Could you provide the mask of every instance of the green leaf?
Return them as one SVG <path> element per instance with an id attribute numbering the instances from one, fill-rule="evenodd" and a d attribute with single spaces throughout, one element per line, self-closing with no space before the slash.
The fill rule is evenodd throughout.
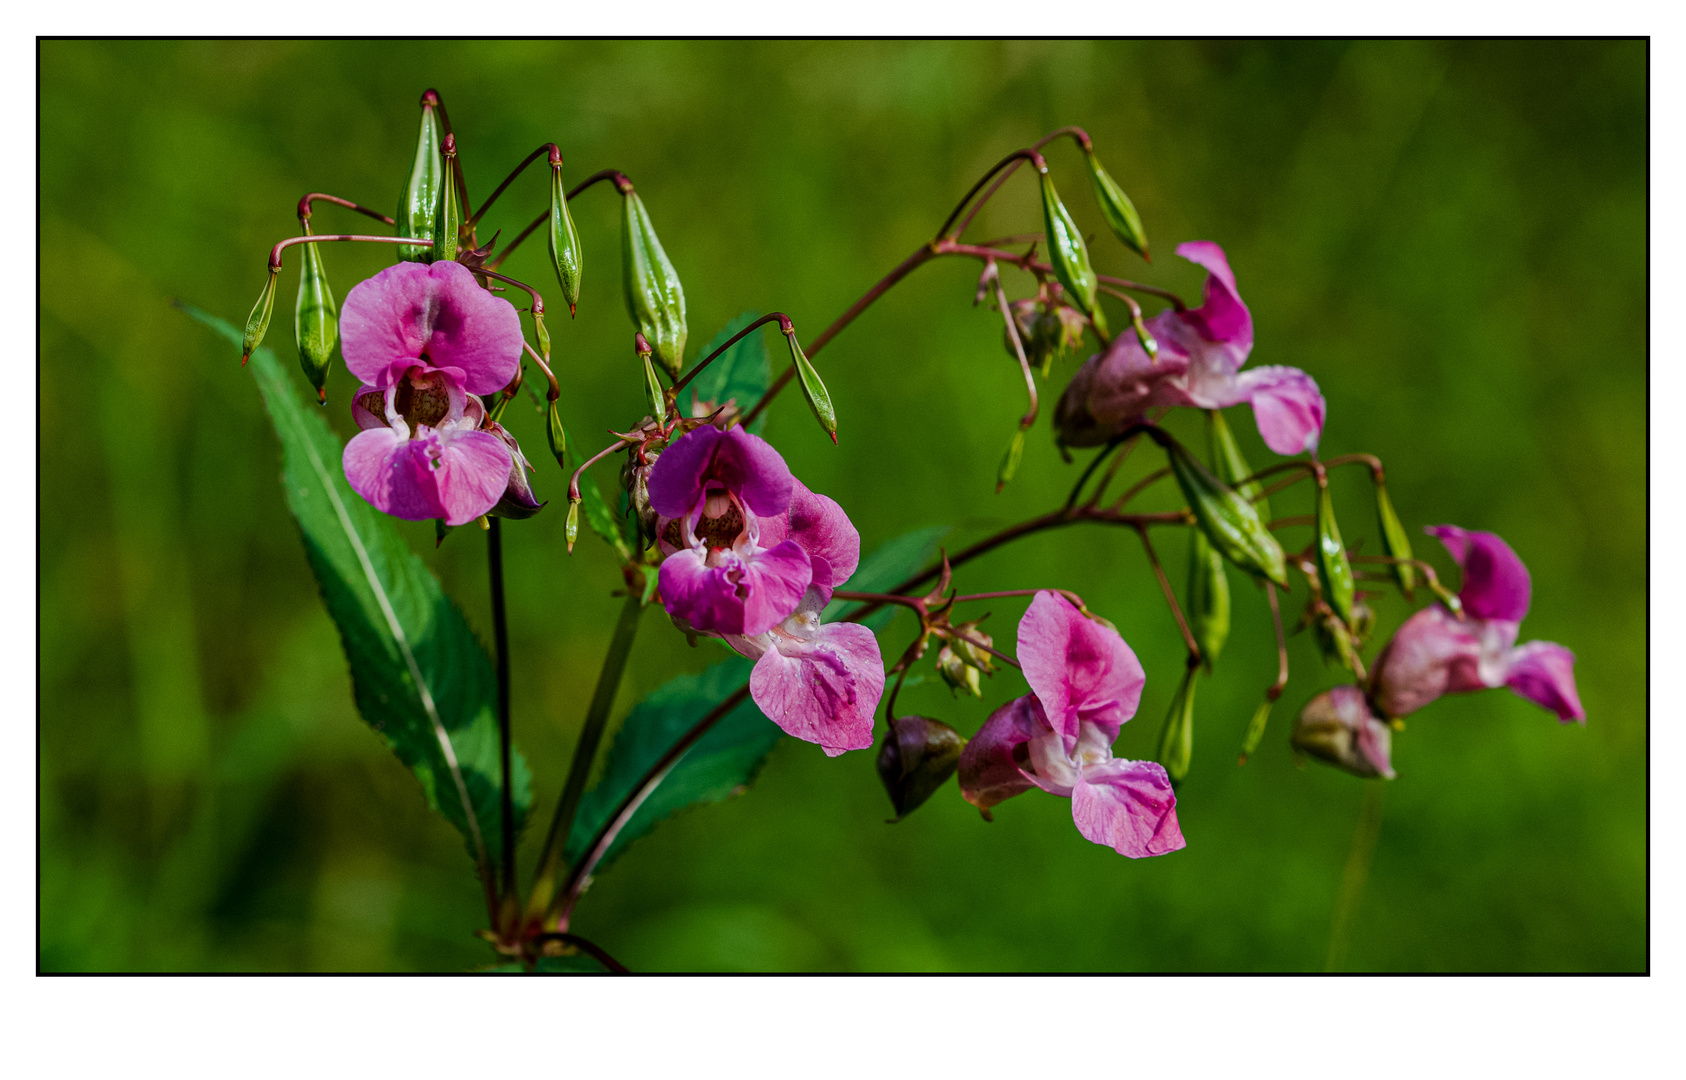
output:
<path id="1" fill-rule="evenodd" d="M 771 382 L 770 361 L 763 332 L 748 334 L 715 360 L 697 376 L 691 385 L 693 391 L 692 404 L 712 402 L 718 405 L 734 400 L 740 413 L 748 411 L 767 391 Z M 752 309 L 734 319 L 703 349 L 701 356 L 708 357 L 726 341 L 760 316 Z M 767 421 L 765 412 L 747 429 L 752 433 L 759 433 Z"/>
<path id="2" fill-rule="evenodd" d="M 587 847 L 639 781 L 682 736 L 720 702 L 747 683 L 752 663 L 736 656 L 693 675 L 680 676 L 665 683 L 633 708 L 617 733 L 606 760 L 602 780 L 583 797 L 563 853 L 571 866 L 587 853 Z M 631 817 L 609 848 L 595 872 L 599 873 L 632 842 L 650 832 L 656 824 L 687 806 L 717 802 L 741 791 L 754 777 L 783 732 L 747 700 L 713 726 L 680 760 Z"/>
<path id="3" fill-rule="evenodd" d="M 463 832 L 470 854 L 496 864 L 500 827 L 499 743 L 495 709 L 496 683 L 491 660 L 459 610 L 386 519 L 351 490 L 340 466 L 342 446 L 318 410 L 302 404 L 270 349 L 258 349 L 249 364 L 283 447 L 283 487 L 329 613 L 339 628 L 360 713 L 415 775 L 429 804 Z M 512 760 L 513 801 L 519 830 L 531 801 L 530 773 L 518 752 Z M 223 320 L 181 304 L 184 312 L 234 343 L 242 333 Z"/>
<path id="4" fill-rule="evenodd" d="M 626 530 L 623 526 L 626 522 L 624 515 L 618 517 L 607 505 L 594 479 L 588 476 L 582 476 L 579 485 L 581 499 L 588 523 L 593 531 L 614 547 L 623 560 L 630 562 L 634 560 L 634 544 L 630 542 Z"/>
<path id="5" fill-rule="evenodd" d="M 897 586 L 925 567 L 935 556 L 940 541 L 951 530 L 951 526 L 933 526 L 905 533 L 884 543 L 863 560 L 846 584 L 849 590 L 867 592 L 884 592 Z M 823 611 L 822 620 L 828 622 L 837 621 L 865 605 L 859 602 L 834 601 Z M 897 608 L 888 605 L 863 620 L 862 624 L 876 631 L 882 628 L 894 614 Z"/>

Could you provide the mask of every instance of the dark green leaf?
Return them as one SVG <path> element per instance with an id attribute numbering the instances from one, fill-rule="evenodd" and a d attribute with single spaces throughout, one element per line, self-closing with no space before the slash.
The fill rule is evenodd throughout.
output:
<path id="1" fill-rule="evenodd" d="M 680 676 L 665 683 L 633 708 L 617 733 L 606 760 L 602 780 L 582 798 L 564 853 L 568 864 L 576 864 L 600 830 L 652 766 L 696 723 L 718 704 L 747 683 L 752 663 L 736 656 L 694 675 Z M 687 806 L 724 800 L 750 783 L 783 733 L 748 700 L 719 721 L 684 755 L 623 828 L 599 864 L 599 873 L 633 841 L 649 833 L 657 823 Z"/>
<path id="2" fill-rule="evenodd" d="M 746 412 L 765 394 L 771 383 L 770 362 L 764 331 L 750 334 L 740 340 L 703 370 L 691 384 L 693 404 L 711 402 L 717 405 L 734 400 L 740 413 Z M 732 320 L 702 351 L 701 357 L 709 356 L 732 336 L 760 316 L 752 309 Z M 747 430 L 759 434 L 767 419 L 764 412 Z"/>
<path id="3" fill-rule="evenodd" d="M 271 350 L 258 349 L 249 364 L 283 447 L 283 486 L 329 612 L 340 630 L 360 713 L 418 778 L 428 802 L 462 832 L 473 855 L 483 846 L 487 859 L 496 862 L 500 824 L 499 744 L 495 710 L 496 683 L 491 661 L 461 613 L 420 559 L 411 552 L 389 522 L 349 488 L 340 469 L 342 446 L 317 409 L 302 405 Z M 531 800 L 530 774 L 518 753 L 513 758 L 513 800 L 519 829 Z M 223 320 L 182 304 L 188 315 L 237 343 L 241 332 Z"/>

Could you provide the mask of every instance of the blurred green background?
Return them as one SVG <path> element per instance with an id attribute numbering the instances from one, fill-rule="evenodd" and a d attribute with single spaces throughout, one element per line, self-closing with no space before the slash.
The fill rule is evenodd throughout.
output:
<path id="1" fill-rule="evenodd" d="M 1572 647 L 1589 724 L 1570 728 L 1505 691 L 1439 701 L 1398 735 L 1377 850 L 1343 959 L 1350 970 L 1643 970 L 1646 954 L 1645 442 L 1646 52 L 1642 42 L 527 43 L 47 42 L 41 45 L 40 967 L 47 970 L 456 970 L 485 962 L 479 893 L 458 838 L 354 712 L 345 664 L 278 488 L 278 448 L 254 388 L 228 347 L 166 306 L 176 296 L 240 322 L 259 290 L 268 245 L 295 232 L 294 201 L 325 190 L 390 211 L 411 158 L 421 90 L 444 94 L 477 201 L 534 145 L 559 141 L 572 177 L 613 166 L 633 176 L 688 293 L 691 353 L 743 309 L 788 311 L 808 340 L 928 235 L 985 167 L 1055 126 L 1081 123 L 1142 212 L 1159 261 L 1147 268 L 1108 236 L 1070 144 L 1051 150 L 1052 169 L 1103 270 L 1198 294 L 1202 274 L 1171 253 L 1186 238 L 1223 243 L 1257 323 L 1253 362 L 1305 368 L 1330 400 L 1324 453 L 1379 453 L 1407 525 L 1450 522 L 1501 533 L 1531 567 L 1536 599 L 1522 634 Z M 1295 675 L 1258 756 L 1237 770 L 1235 749 L 1275 662 L 1264 597 L 1234 576 L 1236 629 L 1214 677 L 1201 687 L 1194 768 L 1178 799 L 1186 851 L 1133 862 L 1078 837 L 1066 801 L 1031 793 L 984 823 L 951 786 L 894 828 L 867 752 L 828 761 L 815 746 L 784 740 L 748 795 L 672 818 L 602 876 L 574 922 L 635 970 L 1320 970 L 1364 783 L 1316 764 L 1297 769 L 1286 739 L 1292 713 L 1337 678 L 1303 634 L 1290 642 Z M 872 547 L 910 528 L 952 522 L 956 544 L 1055 505 L 1074 479 L 1039 422 L 1017 481 L 994 496 L 993 473 L 1023 402 L 996 316 L 970 306 L 977 266 L 957 261 L 923 268 L 841 336 L 819 361 L 838 408 L 842 444 L 829 446 L 794 393 L 778 401 L 767 432 L 805 483 L 840 500 Z M 541 416 L 520 401 L 509 410 L 552 508 L 508 531 L 517 741 L 535 768 L 538 820 L 548 820 L 619 601 L 611 553 L 588 534 L 571 560 L 563 554 L 563 478 L 544 460 Z M 1074 527 L 1008 547 L 966 568 L 962 588 L 1073 587 L 1121 628 L 1150 673 L 1142 710 L 1117 749 L 1149 757 L 1180 670 L 1180 643 L 1132 534 Z M 579 319 L 553 321 L 570 430 L 583 447 L 642 409 L 618 278 L 618 205 L 605 187 L 574 205 L 588 260 Z M 465 529 L 434 551 L 430 525 L 401 526 L 489 640 L 483 544 Z M 691 650 L 660 614 L 646 617 L 615 715 L 668 677 L 717 660 L 713 645 Z M 1007 671 L 980 702 L 953 699 L 933 680 L 904 692 L 903 704 L 971 731 L 1024 684 Z M 972 237 L 1039 229 L 1035 187 L 1020 175 L 978 220 Z M 387 249 L 339 244 L 323 251 L 338 296 L 389 262 Z M 1348 541 L 1378 550 L 1364 475 L 1337 481 Z M 533 170 L 488 219 L 508 237 L 545 204 L 545 176 Z M 268 342 L 292 365 L 290 265 Z M 329 383 L 331 423 L 348 434 L 352 379 L 340 366 Z M 555 289 L 537 241 L 505 268 Z M 1244 408 L 1231 419 L 1255 465 L 1269 459 Z M 1008 642 L 1023 603 L 1000 602 L 986 627 Z M 1392 596 L 1378 602 L 1381 640 L 1410 610 Z M 318 230 L 361 228 L 366 220 L 322 206 Z M 1159 543 L 1180 586 L 1185 544 L 1165 533 Z M 1081 357 L 1065 358 L 1044 393 L 1050 403 Z M 892 658 L 910 633 L 904 616 L 883 637 Z M 1310 505 L 1299 489 L 1274 501 L 1280 516 Z"/>

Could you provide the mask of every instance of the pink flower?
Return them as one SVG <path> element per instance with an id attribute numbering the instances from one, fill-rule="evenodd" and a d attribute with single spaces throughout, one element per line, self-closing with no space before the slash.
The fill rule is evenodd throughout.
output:
<path id="1" fill-rule="evenodd" d="M 1034 787 L 1072 799 L 1073 818 L 1082 836 L 1132 858 L 1169 853 L 1186 846 L 1175 813 L 1175 796 L 1165 769 L 1157 763 L 1116 759 L 1110 750 L 1123 724 L 1135 714 L 1146 678 L 1140 663 L 1117 631 L 1084 616 L 1074 605 L 1054 592 L 1039 592 L 1019 624 L 1018 655 L 1032 692 L 996 710 L 966 747 L 959 762 L 959 778 L 965 798 L 983 810 Z"/>
<path id="2" fill-rule="evenodd" d="M 1437 604 L 1417 612 L 1401 626 L 1376 661 L 1370 684 L 1370 701 L 1383 715 L 1401 718 L 1447 693 L 1467 692 L 1503 686 L 1555 713 L 1562 722 L 1586 720 L 1573 675 L 1574 654 L 1559 644 L 1542 641 L 1514 644 L 1531 601 L 1531 581 L 1526 567 L 1507 544 L 1493 533 L 1468 531 L 1449 524 L 1424 530 L 1440 539 L 1463 570 L 1463 583 L 1459 598 L 1466 618 L 1461 620 Z"/>
<path id="3" fill-rule="evenodd" d="M 750 677 L 751 697 L 764 714 L 789 735 L 821 746 L 827 756 L 836 756 L 848 750 L 870 748 L 873 744 L 873 718 L 884 688 L 885 674 L 880 650 L 872 630 L 854 623 L 821 624 L 820 612 L 827 603 L 818 587 L 808 589 L 797 611 L 766 632 L 754 636 L 724 635 L 726 642 L 743 655 L 756 661 Z"/>
<path id="4" fill-rule="evenodd" d="M 345 446 L 343 464 L 349 485 L 379 510 L 407 520 L 443 519 L 448 525 L 462 525 L 490 511 L 503 498 L 516 467 L 508 443 L 497 434 L 481 429 L 485 412 L 476 396 L 501 390 L 515 376 L 522 348 L 522 330 L 514 307 L 481 288 L 470 271 L 457 262 L 405 263 L 396 265 L 355 286 L 347 296 L 339 325 L 346 366 L 365 383 L 354 397 L 353 415 L 363 430 Z"/>
<path id="5" fill-rule="evenodd" d="M 678 439 L 657 458 L 648 480 L 649 504 L 658 516 L 657 531 L 667 557 L 660 567 L 659 588 L 668 612 L 701 632 L 754 636 L 767 632 L 794 612 L 814 578 L 814 565 L 803 545 L 787 534 L 789 525 L 766 527 L 771 520 L 789 517 L 797 485 L 780 455 L 765 440 L 736 428 L 726 431 L 705 425 Z"/>
<path id="6" fill-rule="evenodd" d="M 664 605 L 675 621 L 692 630 L 718 636 L 755 663 L 750 682 L 751 696 L 763 713 L 790 735 L 820 745 L 829 756 L 872 746 L 873 719 L 886 679 L 878 643 L 870 630 L 850 623 L 821 624 L 820 612 L 859 564 L 860 536 L 837 502 L 809 490 L 792 476 L 780 455 L 767 442 L 736 427 L 725 431 L 706 425 L 680 438 L 658 457 L 648 476 L 649 505 L 656 514 L 658 544 L 665 557 L 657 580 Z"/>
<path id="7" fill-rule="evenodd" d="M 1158 356 L 1151 359 L 1133 333 L 1119 333 L 1106 352 L 1090 358 L 1068 384 L 1056 408 L 1056 423 L 1067 446 L 1097 446 L 1142 419 L 1148 409 L 1161 406 L 1222 407 L 1250 403 L 1262 438 L 1277 454 L 1292 455 L 1317 447 L 1326 413 L 1324 400 L 1311 376 L 1292 367 L 1270 366 L 1241 371 L 1254 343 L 1251 316 L 1239 294 L 1224 252 L 1215 242 L 1193 241 L 1178 246 L 1177 254 L 1208 269 L 1203 306 L 1182 312 L 1169 308 L 1148 321 L 1147 327 L 1158 343 Z"/>

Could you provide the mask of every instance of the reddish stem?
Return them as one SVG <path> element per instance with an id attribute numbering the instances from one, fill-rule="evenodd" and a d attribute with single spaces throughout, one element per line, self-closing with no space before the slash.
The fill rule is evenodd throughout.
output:
<path id="1" fill-rule="evenodd" d="M 269 261 L 269 268 L 272 273 L 278 273 L 282 268 L 282 252 L 289 247 L 305 243 L 349 241 L 406 244 L 413 246 L 432 246 L 432 240 L 426 239 L 344 234 L 334 235 L 307 235 L 286 239 L 276 244 L 272 249 Z"/>
<path id="2" fill-rule="evenodd" d="M 326 201 L 347 208 L 390 225 L 396 225 L 395 219 L 374 210 L 333 195 L 322 193 L 308 193 L 299 200 L 297 215 L 301 224 L 310 220 L 312 213 L 312 202 L 317 201 Z"/>
<path id="3" fill-rule="evenodd" d="M 468 228 L 473 228 L 498 198 L 525 169 L 540 156 L 548 154 L 551 167 L 559 167 L 562 163 L 561 152 L 555 143 L 545 143 L 529 154 L 504 180 L 464 225 Z"/>

